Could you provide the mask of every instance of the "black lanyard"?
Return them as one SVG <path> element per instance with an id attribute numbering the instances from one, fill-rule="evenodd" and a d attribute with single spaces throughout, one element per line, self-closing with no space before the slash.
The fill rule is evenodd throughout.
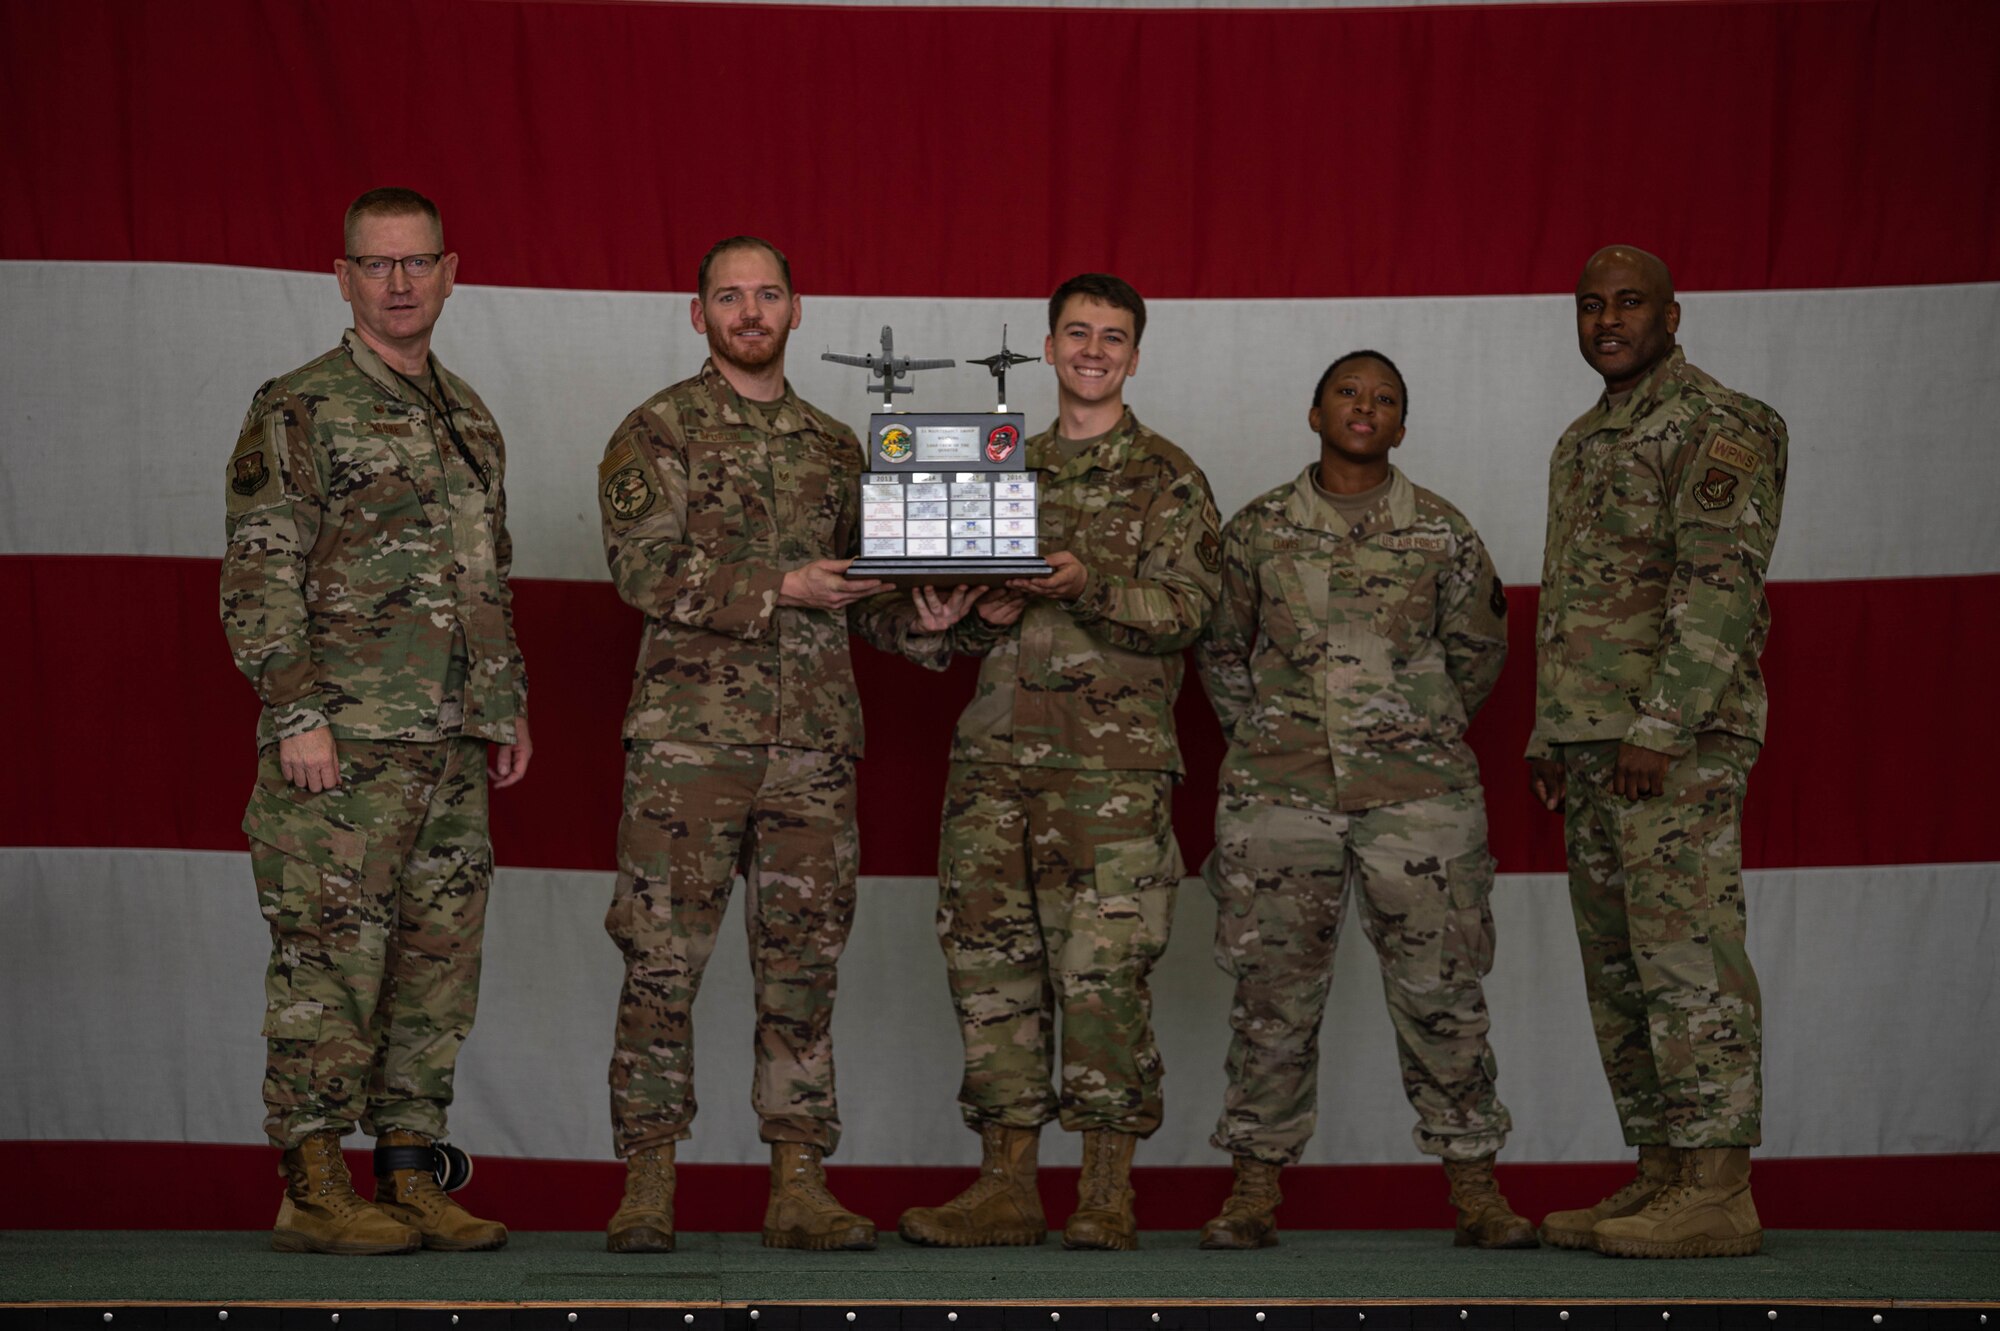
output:
<path id="1" fill-rule="evenodd" d="M 434 359 L 426 358 L 436 396 L 392 366 L 392 373 L 423 398 L 432 409 L 435 416 L 443 421 L 446 430 L 455 447 L 478 481 L 482 489 L 487 488 L 489 481 L 485 471 L 460 434 L 453 420 L 453 411 L 447 404 Z"/>

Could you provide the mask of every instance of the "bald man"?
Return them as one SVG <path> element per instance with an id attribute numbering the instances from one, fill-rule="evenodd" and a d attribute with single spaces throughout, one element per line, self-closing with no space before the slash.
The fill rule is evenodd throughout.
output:
<path id="1" fill-rule="evenodd" d="M 1787 447 L 1786 425 L 1775 411 L 1691 366 L 1675 343 L 1681 314 L 1667 266 L 1652 254 L 1621 244 L 1592 255 L 1575 290 L 1577 333 L 1583 358 L 1604 381 L 1604 395 L 1561 436 L 1551 461 L 1549 513 L 1537 636 L 1537 717 L 1527 756 L 1536 800 L 1564 814 L 1571 897 L 1599 1050 L 1627 1144 L 1639 1151 L 1634 1181 L 1592 1207 L 1549 1214 L 1541 1231 L 1548 1244 L 1642 1258 L 1750 1255 L 1762 1242 L 1749 1184 L 1749 1148 L 1761 1142 L 1760 997 L 1747 952 L 1740 830 L 1746 780 L 1765 734 L 1766 696 L 1758 662 L 1770 621 L 1763 583 L 1779 525 Z"/>

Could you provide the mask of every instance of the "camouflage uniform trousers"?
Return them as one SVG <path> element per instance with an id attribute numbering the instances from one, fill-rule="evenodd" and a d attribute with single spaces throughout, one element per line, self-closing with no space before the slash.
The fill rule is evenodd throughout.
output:
<path id="1" fill-rule="evenodd" d="M 492 859 L 489 837 L 485 740 L 455 738 L 436 742 L 339 740 L 340 784 L 316 794 L 288 784 L 282 776 L 275 744 L 262 752 L 258 783 L 244 820 L 262 913 L 270 924 L 274 946 L 266 976 L 266 1133 L 287 1150 L 322 1129 L 408 1130 L 444 1138 L 458 1051 L 474 1023 Z"/>
<path id="2" fill-rule="evenodd" d="M 1613 740 L 1558 745 L 1567 776 L 1566 834 L 1571 900 L 1598 1046 L 1627 1143 L 1696 1148 L 1755 1145 L 1761 1142 L 1760 990 L 1746 950 L 1747 922 L 1742 884 L 1740 827 L 1747 776 L 1760 747 L 1753 740 L 1717 732 L 1698 735 L 1693 749 L 1671 763 L 1662 795 L 1634 802 L 1609 791 L 1619 745 Z"/>
<path id="3" fill-rule="evenodd" d="M 1041 768 L 1005 764 L 953 763 L 944 799 L 937 926 L 966 1054 L 959 1104 L 967 1124 L 1037 1128 L 1055 1118 L 1069 1131 L 1108 1129 L 1145 1136 L 1160 1125 L 1162 1063 L 1150 1023 L 1149 973 L 1166 947 L 1181 864 L 1170 824 L 1171 776 L 1165 772 Z M 1051 1088 L 1060 1013 L 1060 1099 Z"/>
<path id="4" fill-rule="evenodd" d="M 727 746 L 630 739 L 627 749 L 624 812 L 619 831 L 619 876 L 604 925 L 626 958 L 609 1084 L 617 1155 L 688 1138 L 695 1113 L 691 1011 L 738 872 L 747 883 L 746 918 L 756 1011 L 752 1104 L 765 1142 L 808 1142 L 831 1154 L 840 1136 L 831 1036 L 838 963 L 854 920 L 858 865 L 853 757 L 789 746 Z"/>
<path id="5" fill-rule="evenodd" d="M 1211 1143 L 1223 1151 L 1283 1166 L 1297 1162 L 1316 1127 L 1318 1043 L 1349 882 L 1359 883 L 1364 928 L 1378 955 L 1406 1096 L 1420 1117 L 1412 1135 L 1420 1152 L 1453 1160 L 1477 1160 L 1499 1151 L 1512 1119 L 1495 1094 L 1496 1060 L 1488 1042 L 1489 1016 L 1481 982 L 1494 960 L 1494 931 L 1489 899 L 1493 875 L 1481 789 L 1476 787 L 1351 813 L 1321 813 L 1260 800 L 1226 797 L 1217 808 L 1217 848 L 1203 872 L 1217 903 L 1216 964 L 1236 978 L 1224 1105 Z"/>

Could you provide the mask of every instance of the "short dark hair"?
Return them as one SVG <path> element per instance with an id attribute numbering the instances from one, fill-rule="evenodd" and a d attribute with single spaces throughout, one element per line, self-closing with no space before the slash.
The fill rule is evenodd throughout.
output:
<path id="1" fill-rule="evenodd" d="M 1409 392 L 1404 376 L 1392 360 L 1381 352 L 1369 349 L 1360 349 L 1343 354 L 1331 363 L 1323 373 L 1316 386 L 1311 405 L 1316 409 L 1321 406 L 1325 388 L 1342 365 L 1361 359 L 1372 359 L 1384 365 L 1395 378 L 1402 395 L 1402 419 L 1407 421 L 1409 413 Z"/>
<path id="2" fill-rule="evenodd" d="M 752 235 L 737 235 L 723 239 L 712 246 L 702 258 L 698 268 L 696 294 L 698 298 L 705 298 L 712 266 L 715 260 L 724 254 L 742 249 L 759 249 L 769 254 L 777 262 L 787 291 L 793 291 L 791 270 L 786 255 L 767 240 Z"/>
<path id="3" fill-rule="evenodd" d="M 1080 296 L 1132 313 L 1134 322 L 1133 342 L 1136 347 L 1142 339 L 1147 319 L 1145 301 L 1127 281 L 1115 276 L 1099 273 L 1084 273 L 1071 278 L 1057 287 L 1049 302 L 1049 330 L 1052 336 L 1057 330 L 1057 322 L 1068 299 L 1074 296 Z"/>
<path id="4" fill-rule="evenodd" d="M 364 192 L 351 203 L 345 213 L 343 227 L 343 252 L 352 252 L 356 225 L 366 217 L 425 216 L 435 225 L 442 245 L 442 225 L 439 210 L 433 201 L 415 190 L 399 187 L 381 187 Z"/>

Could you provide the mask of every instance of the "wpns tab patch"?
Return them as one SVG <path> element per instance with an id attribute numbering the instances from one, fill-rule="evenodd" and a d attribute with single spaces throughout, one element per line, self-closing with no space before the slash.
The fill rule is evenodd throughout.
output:
<path id="1" fill-rule="evenodd" d="M 1706 450 L 1706 455 L 1718 462 L 1743 472 L 1753 477 L 1761 465 L 1761 459 L 1755 450 L 1736 441 L 1718 434 L 1711 441 Z"/>

